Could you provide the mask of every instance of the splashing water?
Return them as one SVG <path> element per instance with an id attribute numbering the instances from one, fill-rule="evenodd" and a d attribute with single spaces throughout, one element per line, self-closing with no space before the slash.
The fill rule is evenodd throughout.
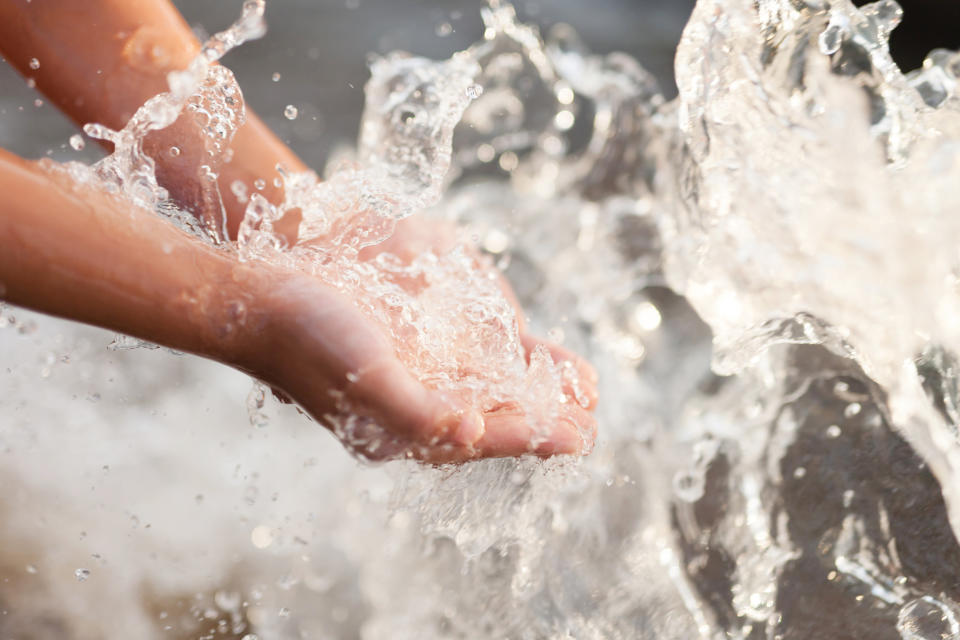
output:
<path id="1" fill-rule="evenodd" d="M 565 372 L 540 351 L 524 360 L 515 314 L 492 278 L 498 268 L 512 281 L 534 327 L 589 357 L 601 373 L 600 442 L 583 461 L 493 460 L 452 468 L 423 468 L 407 461 L 358 470 L 255 386 L 247 405 L 254 429 L 248 442 L 234 436 L 244 416 L 221 407 L 212 428 L 188 436 L 215 464 L 193 459 L 159 427 L 141 442 L 139 515 L 126 512 L 129 488 L 102 478 L 96 497 L 73 491 L 69 478 L 93 471 L 39 434 L 0 431 L 22 453 L 7 474 L 39 502 L 67 492 L 72 506 L 52 521 L 82 538 L 40 540 L 16 517 L 7 535 L 22 547 L 21 593 L 56 593 L 57 618 L 78 637 L 91 624 L 82 598 L 107 597 L 124 611 L 120 624 L 144 637 L 217 633 L 254 637 L 473 638 L 954 638 L 960 634 L 958 514 L 958 256 L 958 54 L 934 50 L 921 70 L 904 75 L 889 58 L 888 38 L 902 14 L 891 0 L 856 8 L 846 0 L 700 0 L 677 50 L 678 99 L 666 103 L 649 74 L 624 54 L 591 55 L 566 26 L 544 39 L 503 1 L 488 2 L 483 41 L 443 62 L 396 53 L 373 61 L 357 154 L 329 171 L 326 179 L 283 172 L 286 202 L 274 207 L 248 185 L 233 186 L 249 202 L 235 249 L 243 260 L 275 262 L 315 274 L 352 296 L 363 311 L 404 343 L 404 363 L 429 385 L 480 406 L 518 402 L 539 429 L 552 420 Z M 244 112 L 231 72 L 210 62 L 262 29 L 263 3 L 247 2 L 239 24 L 212 40 L 190 70 L 171 76 L 170 91 L 149 101 L 120 133 L 89 125 L 87 134 L 115 142 L 116 152 L 98 164 L 55 167 L 157 211 L 211 242 L 226 245 L 222 217 L 195 219 L 169 202 L 141 145 L 146 132 L 170 125 L 185 108 L 209 125 L 209 149 L 224 155 Z M 383 243 L 410 214 L 455 221 L 483 250 L 424 251 L 409 262 L 387 253 L 362 261 L 360 251 Z M 201 363 L 117 341 L 118 351 L 83 352 L 106 371 L 108 356 L 153 373 L 171 392 L 147 404 L 192 419 L 172 381 L 211 373 Z M 89 411 L 85 428 L 103 434 L 97 456 L 121 458 L 116 430 L 138 421 L 106 393 Z M 85 581 L 81 595 L 72 572 L 91 558 L 85 546 L 116 538 L 110 527 L 135 516 L 138 535 Z M 374 447 L 404 451 L 343 407 L 336 435 L 361 455 Z M 57 344 L 34 331 L 52 392 L 71 394 L 85 379 L 62 371 Z M 205 490 L 188 488 L 190 506 L 236 504 L 193 522 L 177 504 L 186 482 L 169 483 L 167 466 Z M 273 227 L 293 207 L 303 212 L 298 244 L 290 248 Z M 204 566 L 173 572 L 198 552 Z M 4 310 L 0 327 L 22 325 Z M 41 609 L 23 604 L 18 620 Z M 0 600 L 20 603 L 4 586 Z"/>

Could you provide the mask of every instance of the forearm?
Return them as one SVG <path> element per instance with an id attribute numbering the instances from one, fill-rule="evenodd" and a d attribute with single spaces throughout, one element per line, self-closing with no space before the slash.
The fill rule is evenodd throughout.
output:
<path id="1" fill-rule="evenodd" d="M 200 44 L 169 0 L 0 0 L 0 53 L 26 77 L 33 79 L 44 94 L 79 125 L 94 121 L 115 129 L 122 128 L 140 105 L 153 96 L 167 89 L 166 76 L 170 71 L 184 69 L 198 52 Z M 306 170 L 301 161 L 248 109 L 246 122 L 237 132 L 231 145 L 234 149 L 233 161 L 220 167 L 218 180 L 228 218 L 228 228 L 234 236 L 246 206 L 237 200 L 229 185 L 241 179 L 251 190 L 254 180 L 263 179 L 266 185 L 262 193 L 275 204 L 282 200 L 282 189 L 272 184 L 277 163 L 292 171 Z M 145 147 L 157 163 L 158 178 L 176 200 L 195 211 L 200 205 L 195 198 L 197 176 L 194 167 L 187 166 L 189 159 L 204 156 L 202 136 L 190 134 L 190 127 L 179 123 L 177 127 L 151 134 Z M 183 151 L 176 157 L 164 151 L 176 145 Z"/>
<path id="2" fill-rule="evenodd" d="M 59 316 L 93 324 L 181 350 L 242 366 L 250 360 L 246 345 L 264 328 L 267 318 L 259 312 L 257 291 L 264 290 L 268 276 L 266 268 L 238 262 L 233 254 L 203 244 L 152 212 L 138 209 L 96 189 L 76 185 L 64 176 L 54 174 L 0 149 L 0 297 L 12 303 Z"/>

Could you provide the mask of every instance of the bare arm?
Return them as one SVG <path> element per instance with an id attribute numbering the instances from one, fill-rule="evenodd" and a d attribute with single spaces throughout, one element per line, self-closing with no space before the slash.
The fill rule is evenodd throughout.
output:
<path id="1" fill-rule="evenodd" d="M 38 89 L 80 126 L 93 121 L 119 130 L 146 100 L 167 89 L 166 76 L 170 71 L 185 69 L 199 51 L 200 45 L 176 9 L 168 0 L 0 0 L 0 52 L 22 75 L 35 80 Z M 234 238 L 245 209 L 228 187 L 238 179 L 249 186 L 259 178 L 267 183 L 262 193 L 275 204 L 282 200 L 282 188 L 272 185 L 277 163 L 294 172 L 307 170 L 299 158 L 271 132 L 255 114 L 248 110 L 246 122 L 237 132 L 230 147 L 234 148 L 233 161 L 220 167 L 218 180 L 226 209 L 230 234 Z M 203 160 L 202 137 L 189 130 L 193 123 L 185 116 L 171 128 L 150 134 L 144 148 L 156 160 L 158 180 L 182 206 L 196 212 L 201 205 L 198 201 L 196 168 Z M 165 151 L 176 144 L 183 152 L 175 158 Z"/>
<path id="2" fill-rule="evenodd" d="M 264 321 L 251 321 L 242 336 L 236 318 L 237 305 L 246 301 L 249 308 L 255 286 L 269 276 L 268 269 L 238 263 L 231 253 L 217 250 L 197 240 L 151 212 L 138 210 L 97 189 L 76 185 L 70 180 L 0 149 L 0 193 L 4 194 L 0 208 L 0 297 L 18 305 L 104 327 L 240 366 L 250 355 L 242 353 L 243 340 Z"/>
<path id="3" fill-rule="evenodd" d="M 81 187 L 7 153 L 0 154 L 0 298 L 27 307 L 100 326 L 233 365 L 281 389 L 319 421 L 337 412 L 335 397 L 343 394 L 358 413 L 375 421 L 395 436 L 418 445 L 416 456 L 433 461 L 463 460 L 479 456 L 518 455 L 529 451 L 531 433 L 522 415 L 508 412 L 482 416 L 421 385 L 400 362 L 389 339 L 346 298 L 314 277 L 265 264 L 241 264 L 232 252 L 213 250 L 152 213 L 137 210 L 98 191 Z M 96 121 L 118 130 L 144 101 L 166 88 L 166 72 L 186 67 L 199 46 L 174 8 L 165 0 L 0 0 L 0 51 L 77 122 Z M 232 142 L 233 160 L 218 170 L 231 232 L 235 232 L 244 211 L 228 187 L 235 180 L 270 179 L 278 163 L 298 172 L 304 165 L 250 113 Z M 198 210 L 196 163 L 205 151 L 195 125 L 183 117 L 173 127 L 151 134 L 145 147 L 157 161 L 158 179 L 182 205 Z M 538 454 L 573 453 L 584 447 L 578 426 L 588 431 L 596 424 L 588 411 L 568 402 L 551 435 L 537 447 Z M 592 405 L 595 380 L 591 368 L 560 347 L 548 345 L 556 360 L 574 360 L 582 370 Z M 402 249 L 411 239 L 409 219 L 393 241 Z M 264 193 L 276 202 L 283 196 L 271 184 Z M 176 157 L 163 152 L 174 144 L 184 152 Z M 527 349 L 541 342 L 524 333 Z"/>
<path id="4" fill-rule="evenodd" d="M 483 415 L 419 384 L 397 358 L 391 341 L 344 297 L 315 278 L 262 263 L 241 263 L 233 252 L 214 249 L 153 214 L 0 150 L 0 270 L 0 298 L 18 305 L 104 327 L 223 362 L 248 372 L 284 391 L 319 422 L 338 412 L 337 397 L 342 394 L 360 414 L 379 423 L 391 434 L 413 445 L 416 457 L 435 462 L 458 461 L 478 457 L 519 455 L 528 452 L 531 433 L 522 415 L 512 412 Z M 593 425 L 591 414 L 572 403 L 564 407 L 552 435 L 535 450 L 542 455 L 579 452 L 584 445 L 577 426 Z"/>

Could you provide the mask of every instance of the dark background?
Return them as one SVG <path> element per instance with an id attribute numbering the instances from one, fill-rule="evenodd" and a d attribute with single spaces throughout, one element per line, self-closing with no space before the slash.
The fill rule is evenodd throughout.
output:
<path id="1" fill-rule="evenodd" d="M 905 71 L 920 67 L 928 52 L 934 48 L 960 49 L 960 0 L 902 0 L 900 4 L 904 10 L 903 22 L 891 35 L 891 49 L 898 64 Z M 868 3 L 863 0 L 854 0 L 855 5 L 862 6 Z"/>
<path id="2" fill-rule="evenodd" d="M 267 0 L 268 33 L 263 39 L 247 44 L 228 55 L 224 62 L 235 71 L 249 103 L 310 165 L 320 168 L 334 146 L 354 142 L 363 101 L 367 53 L 400 49 L 435 58 L 446 57 L 480 39 L 482 30 L 479 12 L 483 0 Z M 693 0 L 517 0 L 520 17 L 545 29 L 562 21 L 574 26 L 588 46 L 597 52 L 624 51 L 632 55 L 659 78 L 667 97 L 675 95 L 672 69 L 674 49 L 693 5 Z M 36 106 L 37 95 L 5 65 L 0 65 L 0 146 L 30 157 L 47 154 L 58 159 L 98 157 L 94 144 L 79 154 L 67 146 L 67 138 L 77 130 L 46 103 Z M 960 0 L 904 0 L 905 19 L 891 38 L 895 56 L 905 70 L 918 67 L 930 48 L 960 48 Z M 190 24 L 209 33 L 227 27 L 239 14 L 241 0 L 175 0 Z M 295 121 L 287 121 L 282 114 L 287 103 L 297 107 L 300 115 Z M 450 34 L 440 35 L 448 23 Z"/>

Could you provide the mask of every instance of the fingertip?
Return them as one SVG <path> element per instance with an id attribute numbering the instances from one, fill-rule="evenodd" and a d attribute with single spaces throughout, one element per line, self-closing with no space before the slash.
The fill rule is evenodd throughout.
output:
<path id="1" fill-rule="evenodd" d="M 466 446 L 474 446 L 483 436 L 486 429 L 485 421 L 480 413 L 474 410 L 468 410 L 463 414 L 454 437 L 456 443 Z"/>
<path id="2" fill-rule="evenodd" d="M 588 455 L 592 450 L 596 435 L 597 425 L 595 417 L 588 411 L 577 405 L 569 404 L 562 410 L 548 439 L 538 445 L 534 453 L 541 456 L 564 455 Z"/>
<path id="3" fill-rule="evenodd" d="M 441 418 L 434 432 L 441 442 L 466 447 L 472 447 L 483 437 L 486 428 L 484 419 L 480 413 L 471 409 L 461 409 L 448 413 Z"/>
<path id="4" fill-rule="evenodd" d="M 558 344 L 527 334 L 523 336 L 522 341 L 528 357 L 538 345 L 547 349 L 554 363 L 564 365 L 564 390 L 579 404 L 586 409 L 591 409 L 595 407 L 598 400 L 597 386 L 599 381 L 599 377 L 595 368 L 585 360 L 572 351 Z"/>

